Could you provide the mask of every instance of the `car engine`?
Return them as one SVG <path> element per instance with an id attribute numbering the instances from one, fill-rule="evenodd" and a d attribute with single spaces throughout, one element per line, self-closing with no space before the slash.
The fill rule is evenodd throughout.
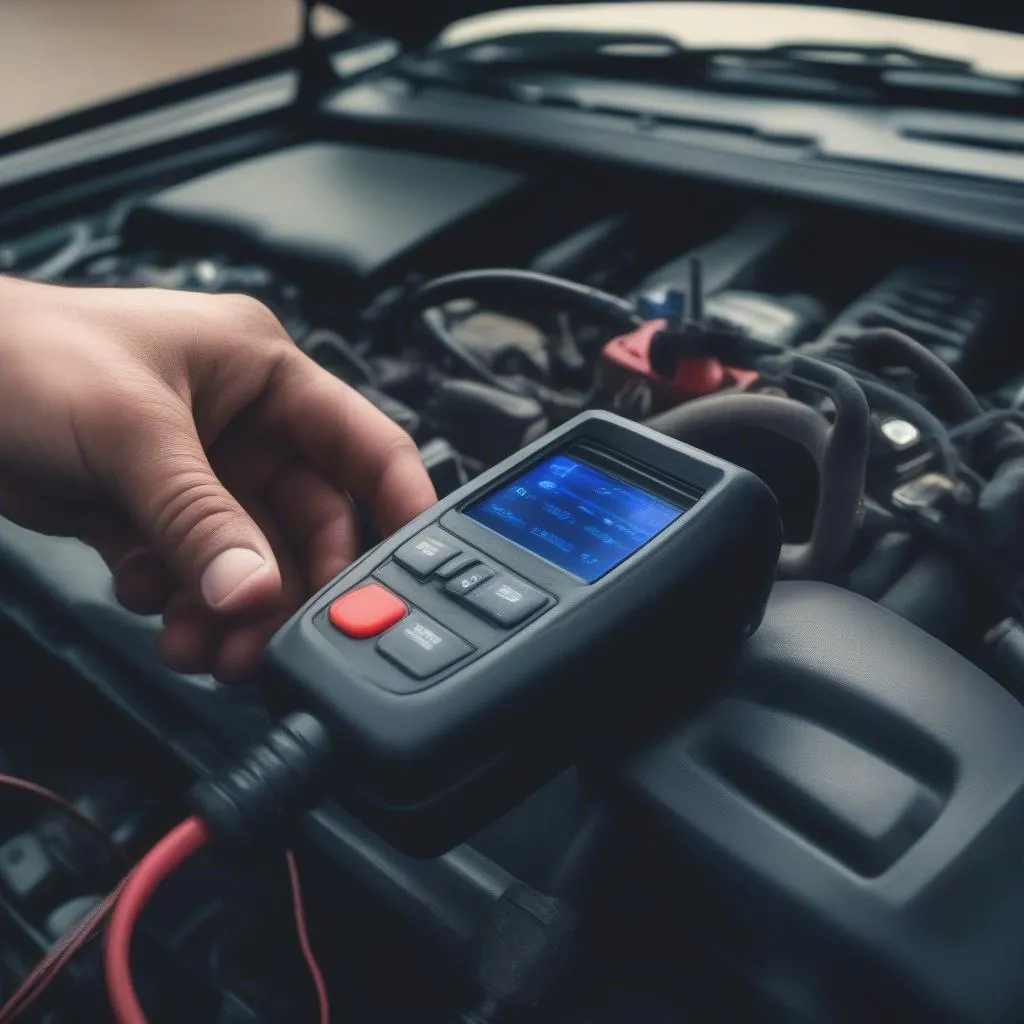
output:
<path id="1" fill-rule="evenodd" d="M 728 341 L 732 335 L 847 367 L 870 382 L 871 430 L 864 452 L 849 452 L 836 475 L 865 472 L 867 505 L 843 511 L 858 523 L 825 570 L 812 572 L 879 601 L 957 645 L 977 640 L 976 601 L 963 601 L 968 580 L 941 587 L 957 561 L 906 510 L 937 509 L 960 485 L 976 489 L 999 473 L 1008 502 L 1015 460 L 980 451 L 994 430 L 1014 432 L 1024 368 L 1010 339 L 1016 304 L 1000 246 L 850 215 L 662 185 L 543 178 L 434 156 L 314 142 L 256 158 L 117 206 L 104 216 L 8 243 L 3 255 L 9 270 L 41 279 L 75 283 L 249 293 L 269 305 L 308 356 L 353 385 L 415 438 L 441 495 L 582 409 L 606 408 L 687 438 L 689 432 L 772 481 L 783 504 L 788 543 L 807 543 L 818 506 L 820 469 L 789 427 L 756 440 L 743 430 L 673 418 L 672 409 L 714 398 L 735 417 L 740 406 L 721 397 L 783 395 L 829 418 L 831 399 L 721 360 L 714 369 L 685 340 L 655 368 L 649 339 L 624 310 L 634 306 L 646 322 L 710 323 Z M 950 444 L 967 456 L 964 479 L 943 477 Z M 602 305 L 600 293 L 620 297 L 622 309 Z M 714 357 L 714 340 L 699 343 Z"/>
<path id="2" fill-rule="evenodd" d="M 785 541 L 778 577 L 831 583 L 889 609 L 963 655 L 1017 696 L 1024 694 L 1024 357 L 1016 333 L 1024 302 L 1010 272 L 1021 256 L 1010 243 L 833 207 L 576 163 L 480 162 L 435 151 L 326 140 L 274 146 L 230 163 L 122 194 L 0 237 L 0 271 L 56 284 L 164 288 L 254 295 L 274 311 L 300 350 L 361 393 L 412 436 L 441 496 L 585 409 L 612 410 L 754 471 L 772 487 L 781 508 Z M 267 720 L 258 696 L 164 670 L 150 650 L 157 623 L 135 619 L 117 606 L 98 560 L 78 542 L 42 537 L 0 522 L 5 582 L 0 600 L 17 675 L 47 683 L 5 692 L 0 720 L 0 770 L 73 789 L 76 801 L 127 851 L 140 852 L 175 816 L 174 792 L 187 768 L 257 734 Z M 291 945 L 286 875 L 255 854 L 236 874 L 201 861 L 169 886 L 148 924 L 138 970 L 160 1019 L 232 1021 L 312 1019 L 311 996 Z M 403 896 L 382 911 L 381 889 L 358 867 L 344 884 L 326 855 L 310 859 L 306 891 L 317 893 L 313 922 L 344 1020 L 444 1019 L 431 1008 L 468 1006 L 461 978 L 442 948 L 427 948 L 398 922 L 421 869 L 401 862 Z M 68 823 L 19 802 L 0 833 L 0 986 L 3 998 L 82 905 L 118 877 L 107 850 Z M 586 784 L 575 775 L 560 779 L 472 845 L 490 864 L 546 891 L 582 885 L 558 824 L 581 811 Z M 98 967 L 84 956 L 61 978 L 63 1001 L 42 1002 L 48 1024 L 105 1019 Z M 654 999 L 679 1007 L 679 992 L 658 994 L 657 934 L 635 952 L 592 948 L 589 964 L 642 979 Z M 714 1006 L 693 1007 L 693 1020 L 751 1011 L 752 1004 L 695 953 L 684 974 Z M 562 1020 L 621 1020 L 611 999 L 601 1007 L 562 1007 Z M 162 741 L 155 750 L 109 710 L 112 703 Z M 324 817 L 323 832 L 356 828 Z M 64 709 L 56 722 L 48 710 L 58 695 Z"/>

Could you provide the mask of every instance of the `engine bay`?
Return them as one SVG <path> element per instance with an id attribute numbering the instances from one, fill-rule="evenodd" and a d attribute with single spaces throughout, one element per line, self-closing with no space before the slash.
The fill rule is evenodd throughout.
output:
<path id="1" fill-rule="evenodd" d="M 517 271 L 554 277 L 637 304 L 649 323 L 662 315 L 666 292 L 711 322 L 787 351 L 805 351 L 870 374 L 876 385 L 866 470 L 868 509 L 858 509 L 857 537 L 822 577 L 882 602 L 956 646 L 977 641 L 980 622 L 959 622 L 962 583 L 947 593 L 924 582 L 937 544 L 909 536 L 905 522 L 882 521 L 897 505 L 938 502 L 934 425 L 914 422 L 914 407 L 956 427 L 933 378 L 883 346 L 852 353 L 848 338 L 867 331 L 895 331 L 908 335 L 963 381 L 988 413 L 1011 420 L 1024 396 L 1024 361 L 1012 340 L 1018 305 L 1011 277 L 1012 247 L 834 210 L 783 204 L 697 185 L 631 180 L 594 170 L 592 179 L 523 173 L 431 155 L 313 142 L 255 158 L 125 203 L 97 218 L 6 243 L 6 268 L 39 279 L 91 285 L 150 286 L 252 294 L 275 311 L 300 349 L 369 398 L 417 441 L 440 496 L 585 408 L 607 409 L 641 422 L 717 393 L 780 394 L 779 386 L 748 369 L 683 381 L 651 368 L 646 337 L 632 338 L 629 323 L 515 281 Z M 752 444 L 732 431 L 714 440 L 722 454 L 763 474 L 782 501 L 787 542 L 806 542 L 816 514 L 819 481 L 812 461 L 790 442 Z M 493 271 L 493 280 L 451 279 L 436 303 L 412 296 L 429 280 L 482 268 Z M 983 457 L 972 480 L 994 473 Z M 915 403 L 908 414 L 892 391 Z"/>
<path id="2" fill-rule="evenodd" d="M 586 409 L 613 411 L 751 470 L 771 486 L 781 509 L 784 543 L 779 580 L 831 585 L 887 609 L 961 655 L 1017 699 L 1024 695 L 1024 533 L 1024 356 L 1015 333 L 1024 302 L 1012 274 L 1021 254 L 1009 243 L 831 207 L 589 165 L 507 166 L 361 143 L 315 141 L 285 146 L 0 239 L 0 271 L 56 284 L 165 288 L 253 295 L 272 309 L 300 350 L 361 393 L 412 436 L 441 498 Z M 336 807 L 310 824 L 312 913 L 344 1020 L 491 1019 L 469 1012 L 462 969 L 481 977 L 471 908 L 482 890 L 499 902 L 514 880 L 571 903 L 606 892 L 575 970 L 537 1020 L 771 1019 L 855 1019 L 763 995 L 785 977 L 743 987 L 690 935 L 609 895 L 608 809 L 584 771 L 573 770 L 445 858 L 420 864 L 384 848 Z M 259 695 L 164 670 L 151 651 L 156 624 L 119 609 L 99 561 L 79 542 L 38 536 L 3 521 L 0 543 L 6 578 L 1 602 L 17 672 L 47 679 L 38 692 L 5 692 L 0 743 L 1 770 L 69 786 L 127 851 L 142 850 L 175 816 L 174 788 L 184 771 L 205 770 L 265 727 Z M 312 1020 L 294 954 L 280 950 L 289 929 L 283 871 L 256 860 L 233 877 L 199 862 L 151 925 L 144 974 L 154 1006 L 165 1000 L 167 1020 Z M 3 944 L 4 996 L 71 909 L 115 878 L 104 855 L 50 820 L 16 814 L 0 834 L 0 916 L 17 924 Z M 956 789 L 923 740 L 922 767 L 895 765 L 925 782 L 895 853 L 822 843 L 852 874 L 874 879 L 926 833 Z M 85 961 L 62 981 L 77 1010 L 46 1004 L 46 1022 L 104 1020 L 96 967 Z M 651 754 L 630 775 L 648 794 L 668 785 Z M 50 691 L 72 708 L 53 732 L 44 727 Z M 160 740 L 161 751 L 138 741 L 123 714 Z M 81 736 L 112 737 L 100 757 Z M 902 757 L 879 740 L 879 764 Z M 834 731 L 855 743 L 858 729 L 846 722 Z M 193 1002 L 173 1003 L 180 988 L 196 993 Z M 264 891 L 275 870 L 283 892 Z M 643 933 L 633 950 L 621 935 Z M 85 678 L 91 694 L 71 698 Z"/>

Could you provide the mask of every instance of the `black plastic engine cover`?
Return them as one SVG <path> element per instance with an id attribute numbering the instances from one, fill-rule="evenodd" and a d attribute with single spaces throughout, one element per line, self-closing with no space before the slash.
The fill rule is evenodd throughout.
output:
<path id="1" fill-rule="evenodd" d="M 424 243 L 516 191 L 525 181 L 517 172 L 425 154 L 343 143 L 317 142 L 291 147 L 222 168 L 164 191 L 141 204 L 128 217 L 124 230 L 127 245 L 160 246 L 191 252 L 225 251 L 267 261 L 294 275 L 321 274 L 342 282 L 374 277 Z"/>
<path id="2" fill-rule="evenodd" d="M 1020 1021 L 1024 1016 L 1024 747 L 1024 708 L 988 676 L 930 636 L 868 600 L 824 584 L 794 583 L 776 586 L 761 627 L 730 671 L 729 685 L 706 711 L 636 757 L 624 770 L 624 795 L 638 819 L 644 879 L 662 912 L 700 941 L 708 942 L 800 1017 L 816 1020 Z"/>

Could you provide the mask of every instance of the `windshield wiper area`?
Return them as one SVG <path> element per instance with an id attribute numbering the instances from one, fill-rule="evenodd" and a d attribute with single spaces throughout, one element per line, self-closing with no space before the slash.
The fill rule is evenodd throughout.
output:
<path id="1" fill-rule="evenodd" d="M 449 48 L 438 47 L 421 56 L 406 57 L 401 66 L 412 78 L 447 82 L 487 90 L 522 74 L 558 72 L 626 81 L 882 105 L 908 104 L 1024 115 L 1024 80 L 980 73 L 967 62 L 903 48 L 803 43 L 761 49 L 737 48 L 689 49 L 671 37 L 654 34 L 549 31 L 515 34 Z"/>

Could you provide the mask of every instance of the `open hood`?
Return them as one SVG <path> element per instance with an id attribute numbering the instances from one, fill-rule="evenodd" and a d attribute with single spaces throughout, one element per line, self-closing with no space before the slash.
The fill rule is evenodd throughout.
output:
<path id="1" fill-rule="evenodd" d="M 476 15 L 515 8 L 552 6 L 548 0 L 422 0 L 418 3 L 409 3 L 405 0 L 303 0 L 307 3 L 325 2 L 351 18 L 361 27 L 385 34 L 408 44 L 420 44 L 429 41 L 454 21 Z M 812 3 L 793 0 L 794 5 L 822 8 L 856 10 L 964 24 L 984 28 L 1016 32 L 1024 31 L 1020 0 L 897 0 L 854 0 L 850 4 L 837 0 L 816 0 Z M 559 0 L 559 5 L 588 2 L 588 0 Z M 623 5 L 639 0 L 617 0 Z"/>

